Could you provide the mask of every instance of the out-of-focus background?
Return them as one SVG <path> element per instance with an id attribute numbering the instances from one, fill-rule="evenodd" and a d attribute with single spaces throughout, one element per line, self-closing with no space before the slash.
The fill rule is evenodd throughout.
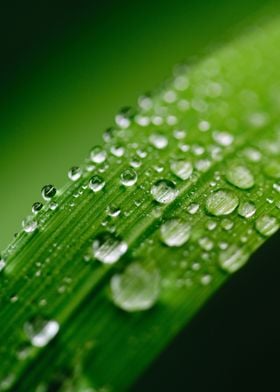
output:
<path id="1" fill-rule="evenodd" d="M 0 64 L 0 220 L 0 250 L 6 246 L 16 231 L 20 229 L 21 220 L 29 213 L 32 203 L 40 198 L 40 188 L 47 183 L 52 183 L 59 187 L 65 183 L 68 168 L 80 162 L 93 144 L 100 142 L 103 130 L 112 124 L 114 115 L 120 107 L 135 104 L 138 95 L 152 89 L 170 74 L 174 64 L 194 57 L 198 61 L 201 56 L 248 29 L 256 21 L 271 17 L 280 7 L 275 0 L 236 0 L 232 2 L 224 0 L 163 0 L 159 1 L 141 0 L 137 1 L 119 0 L 84 0 L 14 1 L 2 1 L 0 8 L 1 59 Z"/>

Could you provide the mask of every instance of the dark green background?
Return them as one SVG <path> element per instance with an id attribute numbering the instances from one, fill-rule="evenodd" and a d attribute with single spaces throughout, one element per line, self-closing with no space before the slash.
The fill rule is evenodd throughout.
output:
<path id="1" fill-rule="evenodd" d="M 7 245 L 14 232 L 19 229 L 22 218 L 29 213 L 32 203 L 40 198 L 40 188 L 48 182 L 60 186 L 67 180 L 66 174 L 69 167 L 80 162 L 94 143 L 101 141 L 102 131 L 112 124 L 114 115 L 121 106 L 135 104 L 138 95 L 152 89 L 170 74 L 173 65 L 185 59 L 199 59 L 214 48 L 247 31 L 255 24 L 279 14 L 280 1 L 264 0 L 163 1 L 91 1 L 87 0 L 73 1 L 58 0 L 34 2 L 28 0 L 3 2 L 0 7 L 1 60 L 0 65 L 0 181 L 0 249 Z M 280 390 L 277 373 L 280 353 L 278 307 L 280 269 L 278 251 L 279 235 L 270 240 L 246 267 L 230 281 L 165 352 L 134 388 L 136 392 L 163 391 L 276 391 Z"/>

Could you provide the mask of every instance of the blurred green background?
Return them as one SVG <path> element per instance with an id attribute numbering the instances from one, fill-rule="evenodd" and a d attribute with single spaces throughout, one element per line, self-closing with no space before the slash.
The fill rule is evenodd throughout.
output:
<path id="1" fill-rule="evenodd" d="M 71 165 L 79 164 L 93 144 L 101 141 L 102 131 L 112 124 L 114 115 L 121 106 L 134 105 L 138 95 L 152 89 L 171 73 L 173 64 L 192 58 L 198 59 L 208 52 L 251 27 L 256 21 L 271 17 L 280 9 L 277 1 L 252 0 L 229 2 L 224 0 L 198 1 L 191 0 L 155 1 L 69 1 L 61 0 L 35 3 L 28 0 L 24 2 L 10 2 L 1 4 L 1 17 L 2 56 L 0 72 L 1 93 L 0 138 L 1 151 L 0 158 L 1 197 L 0 210 L 0 249 L 7 245 L 15 231 L 19 230 L 21 220 L 30 210 L 32 203 L 40 198 L 40 188 L 47 183 L 52 183 L 59 187 L 65 183 L 67 170 Z"/>

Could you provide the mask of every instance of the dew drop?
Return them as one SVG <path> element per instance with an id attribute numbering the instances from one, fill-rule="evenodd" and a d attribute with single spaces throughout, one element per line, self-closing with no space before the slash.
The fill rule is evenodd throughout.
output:
<path id="1" fill-rule="evenodd" d="M 191 203 L 187 208 L 187 212 L 192 215 L 196 214 L 199 209 L 199 207 L 200 207 L 198 203 Z"/>
<path id="2" fill-rule="evenodd" d="M 23 230 L 27 233 L 31 233 L 35 231 L 38 225 L 37 221 L 35 220 L 33 216 L 29 216 L 23 220 L 22 223 Z"/>
<path id="3" fill-rule="evenodd" d="M 131 168 L 124 170 L 121 174 L 120 178 L 121 184 L 127 187 L 130 187 L 136 184 L 138 176 L 135 170 Z"/>
<path id="4" fill-rule="evenodd" d="M 94 240 L 92 246 L 93 254 L 95 258 L 105 264 L 112 264 L 118 261 L 121 256 L 125 254 L 128 248 L 127 244 L 123 240 L 116 236 L 110 233 L 105 232 L 98 235 Z"/>
<path id="5" fill-rule="evenodd" d="M 107 152 L 100 146 L 94 146 L 90 152 L 90 158 L 92 162 L 99 164 L 104 162 L 107 158 Z"/>
<path id="6" fill-rule="evenodd" d="M 3 271 L 6 266 L 6 263 L 4 259 L 2 258 L 0 258 L 0 272 Z"/>
<path id="7" fill-rule="evenodd" d="M 171 162 L 170 167 L 172 172 L 179 178 L 183 180 L 185 180 L 189 179 L 193 171 L 193 167 L 191 162 L 183 160 L 175 160 Z"/>
<path id="8" fill-rule="evenodd" d="M 68 173 L 68 177 L 70 180 L 75 182 L 76 181 L 80 179 L 82 175 L 82 171 L 81 168 L 77 167 L 78 166 L 73 166 L 73 167 L 69 169 Z"/>
<path id="9" fill-rule="evenodd" d="M 245 218 L 249 218 L 253 216 L 254 215 L 256 211 L 256 207 L 254 203 L 250 201 L 246 202 L 241 202 L 238 208 L 238 214 L 241 216 Z"/>
<path id="10" fill-rule="evenodd" d="M 160 289 L 160 275 L 158 271 L 155 267 L 145 267 L 141 264 L 137 262 L 134 262 L 126 268 L 122 274 L 117 274 L 112 277 L 110 284 L 113 302 L 121 309 L 130 312 L 134 312 L 148 310 L 155 304 L 158 298 Z"/>
<path id="11" fill-rule="evenodd" d="M 176 198 L 178 194 L 178 190 L 176 188 L 175 184 L 171 181 L 163 179 L 164 180 L 159 180 L 154 183 L 151 188 L 151 195 L 153 196 L 154 200 L 162 204 L 166 204 L 170 203 Z"/>
<path id="12" fill-rule="evenodd" d="M 247 261 L 249 257 L 249 255 L 244 249 L 239 247 L 236 245 L 231 245 L 226 249 L 221 252 L 219 256 L 219 264 L 221 268 L 225 271 L 229 273 L 233 273 L 242 267 Z"/>
<path id="13" fill-rule="evenodd" d="M 38 347 L 44 347 L 56 336 L 58 332 L 60 327 L 58 322 L 54 320 L 45 320 L 41 318 L 34 318 L 33 320 L 25 323 L 24 326 L 24 331 L 33 346 Z"/>
<path id="14" fill-rule="evenodd" d="M 226 147 L 231 145 L 234 139 L 233 137 L 230 133 L 223 131 L 214 131 L 212 135 L 215 142 L 222 146 Z"/>
<path id="15" fill-rule="evenodd" d="M 89 184 L 89 188 L 94 192 L 98 192 L 103 189 L 105 185 L 105 181 L 100 176 L 96 175 L 94 175 L 90 180 Z"/>
<path id="16" fill-rule="evenodd" d="M 108 215 L 114 218 L 119 216 L 121 212 L 120 208 L 114 205 L 111 205 L 107 207 L 106 211 Z"/>
<path id="17" fill-rule="evenodd" d="M 263 215 L 258 218 L 255 223 L 256 230 L 261 234 L 265 236 L 270 236 L 272 235 L 279 229 L 279 225 L 276 217 L 267 215 Z"/>
<path id="18" fill-rule="evenodd" d="M 191 233 L 191 226 L 186 222 L 180 219 L 175 219 L 175 218 L 167 221 L 161 225 L 160 230 L 161 239 L 165 245 L 172 247 L 179 247 L 186 243 L 190 237 Z"/>
<path id="19" fill-rule="evenodd" d="M 121 128 L 123 129 L 127 129 L 130 125 L 131 124 L 132 110 L 130 107 L 125 107 L 116 115 L 115 120 L 116 124 Z"/>
<path id="20" fill-rule="evenodd" d="M 149 140 L 152 145 L 156 148 L 159 149 L 163 149 L 168 145 L 168 141 L 167 137 L 159 133 L 155 133 L 151 135 L 150 134 Z"/>
<path id="21" fill-rule="evenodd" d="M 40 202 L 35 202 L 32 206 L 32 211 L 35 215 L 36 214 L 43 208 L 43 204 Z"/>
<path id="22" fill-rule="evenodd" d="M 238 198 L 232 191 L 225 189 L 220 189 L 216 191 L 215 191 L 211 194 L 208 197 L 206 201 L 206 208 L 208 213 L 215 216 L 220 216 L 227 215 L 233 212 L 237 207 L 239 203 L 239 199 Z"/>
<path id="23" fill-rule="evenodd" d="M 46 185 L 42 188 L 41 193 L 43 198 L 48 201 L 52 199 L 56 194 L 56 188 L 52 185 Z"/>
<path id="24" fill-rule="evenodd" d="M 124 147 L 121 145 L 113 145 L 110 150 L 111 154 L 117 157 L 122 157 L 124 155 L 125 151 Z"/>
<path id="25" fill-rule="evenodd" d="M 212 250 L 214 245 L 212 240 L 207 237 L 203 237 L 199 239 L 198 242 L 200 246 L 203 250 L 208 251 Z"/>
<path id="26" fill-rule="evenodd" d="M 254 179 L 253 175 L 250 170 L 246 167 L 241 165 L 233 165 L 229 167 L 228 167 L 226 171 L 226 177 L 227 181 L 238 188 L 243 189 L 249 189 L 253 187 L 254 185 Z"/>

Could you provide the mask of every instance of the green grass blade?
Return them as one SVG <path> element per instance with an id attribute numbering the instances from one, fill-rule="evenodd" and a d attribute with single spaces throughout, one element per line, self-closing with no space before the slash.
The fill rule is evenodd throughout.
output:
<path id="1" fill-rule="evenodd" d="M 115 127 L 105 134 L 105 145 L 99 154 L 94 153 L 85 161 L 81 178 L 71 181 L 48 202 L 40 212 L 25 224 L 26 232 L 21 232 L 2 256 L 6 266 L 1 273 L 0 319 L 1 323 L 0 345 L 1 349 L 0 390 L 32 391 L 37 386 L 46 390 L 85 390 L 89 385 L 99 389 L 120 391 L 131 385 L 145 368 L 229 276 L 243 266 L 255 250 L 278 229 L 280 214 L 280 149 L 279 104 L 280 57 L 277 49 L 280 43 L 280 21 L 276 21 L 225 47 L 200 63 L 177 69 L 173 77 L 149 97 L 142 98 L 136 112 L 126 111 L 117 116 Z M 93 255 L 92 249 L 105 231 L 112 242 L 105 252 L 104 247 Z M 47 332 L 41 329 L 32 331 L 42 321 L 54 321 Z M 160 189 L 157 183 L 165 180 Z M 95 258 L 106 260 L 105 264 Z"/>

